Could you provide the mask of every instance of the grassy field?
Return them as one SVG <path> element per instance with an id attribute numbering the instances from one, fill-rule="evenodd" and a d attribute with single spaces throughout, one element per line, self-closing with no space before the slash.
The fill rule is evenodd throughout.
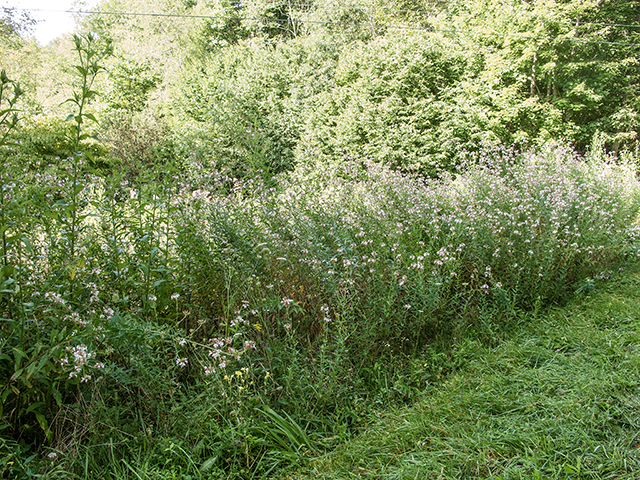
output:
<path id="1" fill-rule="evenodd" d="M 306 478 L 456 479 L 469 478 L 530 479 L 540 478 L 640 479 L 640 267 L 636 265 L 587 294 L 580 294 L 568 305 L 539 315 L 523 316 L 520 324 L 510 332 L 502 332 L 504 339 L 495 346 L 469 338 L 462 339 L 449 360 L 460 368 L 443 382 L 428 389 L 414 406 L 389 413 L 383 413 L 357 439 L 314 461 Z"/>

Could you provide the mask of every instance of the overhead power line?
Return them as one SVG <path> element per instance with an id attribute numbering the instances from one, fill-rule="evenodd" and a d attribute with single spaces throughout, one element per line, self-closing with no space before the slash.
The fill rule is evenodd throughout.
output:
<path id="1" fill-rule="evenodd" d="M 242 20 L 272 22 L 283 23 L 303 23 L 329 25 L 354 26 L 360 26 L 382 28 L 404 29 L 434 31 L 432 28 L 415 26 L 401 25 L 393 25 L 365 22 L 339 22 L 302 19 L 259 17 L 212 15 L 177 14 L 159 13 L 123 12 L 87 11 L 63 10 L 53 10 L 18 8 L 15 10 L 49 13 L 68 13 L 86 15 L 90 14 L 97 15 L 153 17 L 180 18 L 206 19 L 219 20 Z"/>
<path id="2" fill-rule="evenodd" d="M 87 11 L 65 10 L 51 10 L 39 9 L 17 8 L 16 10 L 36 12 L 63 13 L 69 13 L 83 15 L 98 15 L 144 17 L 177 18 L 209 19 L 213 20 L 258 21 L 284 23 L 315 24 L 341 26 L 357 26 L 371 28 L 382 28 L 425 31 L 443 33 L 460 33 L 460 30 L 417 26 L 383 24 L 370 22 L 338 22 L 303 19 L 235 16 L 205 15 L 160 13 L 122 12 Z M 553 37 L 514 33 L 505 33 L 491 32 L 492 34 L 503 37 L 513 37 L 538 40 L 559 41 L 565 41 L 589 44 L 611 45 L 640 47 L 638 43 L 585 39 L 574 37 Z M 592 23 L 600 25 L 636 27 L 640 29 L 640 25 L 608 24 Z M 581 25 L 588 25 L 588 22 Z"/>
<path id="3" fill-rule="evenodd" d="M 188 18 L 224 18 L 279 21 L 283 19 L 241 17 L 223 17 L 207 15 L 179 14 L 147 13 L 121 12 L 81 11 L 26 8 L 13 7 L 12 10 L 58 13 L 91 14 L 122 15 L 131 16 L 158 16 Z M 351 4 L 342 6 L 347 9 L 382 10 L 393 14 L 400 13 L 404 13 L 422 15 L 431 13 L 434 10 L 421 9 L 397 9 L 389 5 L 371 5 Z M 577 26 L 596 25 L 620 28 L 636 28 L 640 29 L 640 24 L 632 24 L 601 22 L 580 22 L 575 19 L 563 19 L 562 23 L 576 24 Z M 274 2 L 267 5 L 268 8 L 281 7 L 311 8 L 317 6 L 313 4 L 293 3 L 289 1 Z M 446 3 L 446 0 L 433 0 L 433 8 L 438 4 Z M 300 23 L 309 23 L 312 21 L 296 20 Z M 402 26 L 394 26 L 384 25 L 394 28 L 405 28 Z M 312 23 L 335 23 L 333 22 L 322 22 L 316 21 Z"/>
<path id="4" fill-rule="evenodd" d="M 259 21 L 283 23 L 302 23 L 327 25 L 350 26 L 359 26 L 379 28 L 386 28 L 433 31 L 433 29 L 424 27 L 403 25 L 390 25 L 367 22 L 340 22 L 287 18 L 254 17 L 236 16 L 200 15 L 174 14 L 146 13 L 132 13 L 110 12 L 86 11 L 66 11 L 66 13 L 83 14 L 97 14 L 110 15 L 133 16 L 169 17 L 184 18 L 212 19 L 217 20 L 240 20 Z"/>
<path id="5" fill-rule="evenodd" d="M 370 10 L 378 10 L 391 11 L 391 13 L 406 13 L 423 14 L 428 13 L 431 11 L 423 8 L 417 9 L 397 9 L 391 5 L 371 5 L 349 4 L 340 6 L 344 8 Z M 318 7 L 317 4 L 292 3 L 287 1 L 281 2 L 273 2 L 265 5 L 266 8 L 283 7 L 308 8 Z M 443 3 L 446 3 L 446 0 L 437 0 L 433 2 L 433 6 Z"/>

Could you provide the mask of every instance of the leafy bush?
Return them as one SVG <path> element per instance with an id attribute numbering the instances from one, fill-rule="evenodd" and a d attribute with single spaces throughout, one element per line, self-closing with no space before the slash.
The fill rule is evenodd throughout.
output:
<path id="1" fill-rule="evenodd" d="M 256 175 L 261 170 L 267 179 L 280 172 L 293 170 L 296 162 L 296 152 L 310 100 L 316 94 L 330 87 L 338 46 L 321 38 L 300 38 L 272 47 L 253 39 L 238 43 L 208 59 L 205 65 L 190 69 L 180 86 L 180 93 L 173 101 L 179 121 L 172 126 L 176 141 L 185 152 L 196 152 L 203 161 L 228 170 L 236 178 Z"/>
<path id="2" fill-rule="evenodd" d="M 314 99 L 314 108 L 310 109 L 301 147 L 307 151 L 338 159 L 342 151 L 364 158 L 372 158 L 385 165 L 411 170 L 433 173 L 443 168 L 450 168 L 456 155 L 456 149 L 443 150 L 441 123 L 446 122 L 447 107 L 444 101 L 450 88 L 465 75 L 467 59 L 448 42 L 429 34 L 389 35 L 343 52 L 335 76 L 337 86 Z"/>
<path id="3" fill-rule="evenodd" d="M 170 169 L 181 164 L 183 154 L 173 143 L 170 136 L 169 128 L 166 122 L 147 111 L 139 114 L 133 114 L 122 110 L 105 112 L 101 121 L 99 137 L 106 152 L 105 161 L 108 165 L 108 173 L 117 174 L 126 179 L 135 183 L 139 182 L 147 172 Z"/>

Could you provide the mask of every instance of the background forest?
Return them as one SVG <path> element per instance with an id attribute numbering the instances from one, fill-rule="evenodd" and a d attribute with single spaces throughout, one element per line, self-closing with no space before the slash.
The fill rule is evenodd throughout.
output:
<path id="1" fill-rule="evenodd" d="M 231 3 L 218 2 L 104 1 L 98 9 L 105 12 L 127 12 L 133 15 L 81 15 L 81 31 L 97 35 L 97 42 L 110 42 L 114 52 L 102 61 L 106 72 L 95 81 L 99 97 L 91 108 L 100 112 L 99 137 L 110 150 L 110 168 L 133 168 L 165 158 L 182 159 L 195 152 L 201 161 L 230 169 L 237 177 L 258 168 L 273 174 L 289 170 L 312 155 L 325 159 L 340 159 L 344 154 L 369 158 L 386 165 L 429 174 L 456 166 L 466 154 L 497 144 L 542 145 L 552 140 L 584 152 L 597 133 L 610 151 L 636 148 L 638 121 L 638 46 L 640 36 L 637 2 L 580 1 L 570 2 L 448 2 L 416 4 L 255 2 Z M 68 113 L 62 101 L 71 95 L 72 83 L 70 67 L 76 61 L 69 37 L 42 48 L 19 38 L 9 29 L 4 37 L 3 64 L 10 78 L 21 81 L 34 130 Z"/>
<path id="2" fill-rule="evenodd" d="M 7 478 L 318 478 L 591 478 L 635 478 L 639 468 L 637 395 L 640 361 L 634 357 L 619 368 L 615 383 L 584 371 L 597 405 L 584 413 L 574 404 L 555 404 L 548 415 L 565 419 L 556 430 L 518 424 L 516 440 L 450 446 L 433 425 L 454 415 L 438 392 L 463 395 L 455 374 L 472 364 L 474 393 L 492 378 L 478 359 L 499 346 L 511 353 L 510 335 L 537 323 L 560 329 L 539 316 L 577 295 L 587 295 L 638 257 L 640 85 L 640 1 L 631 0 L 496 1 L 258 0 L 103 0 L 92 14 L 78 14 L 78 33 L 39 47 L 29 34 L 29 15 L 5 9 L 0 25 L 0 186 L 0 319 L 0 473 Z M 429 432 L 381 463 L 363 464 L 358 435 L 387 412 L 415 405 L 428 395 L 434 409 Z M 574 351 L 560 333 L 554 341 L 513 351 L 528 369 Z M 395 471 L 394 459 L 418 445 L 439 453 L 416 470 Z M 544 390 L 566 372 L 511 396 L 536 406 L 558 392 Z M 497 386 L 483 399 L 465 398 L 488 414 L 511 412 Z M 485 425 L 488 438 L 506 428 L 468 418 L 471 431 Z M 383 441 L 377 436 L 367 450 L 382 460 Z M 596 349 L 603 339 L 594 334 L 579 341 Z M 591 417 L 592 427 L 574 431 Z"/>

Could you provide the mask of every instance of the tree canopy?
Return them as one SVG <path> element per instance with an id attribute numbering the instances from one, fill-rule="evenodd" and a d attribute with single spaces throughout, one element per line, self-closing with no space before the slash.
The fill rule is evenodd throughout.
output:
<path id="1" fill-rule="evenodd" d="M 99 86 L 102 94 L 94 107 L 100 110 L 105 137 L 118 138 L 124 129 L 143 143 L 171 145 L 174 157 L 197 151 L 202 158 L 228 167 L 238 175 L 257 169 L 276 174 L 312 157 L 338 161 L 345 157 L 371 157 L 382 163 L 429 174 L 454 167 L 464 155 L 490 145 L 541 145 L 549 141 L 562 142 L 584 151 L 598 134 L 612 151 L 636 148 L 640 123 L 640 64 L 640 2 L 636 0 L 492 1 L 487 0 L 405 1 L 352 0 L 338 4 L 330 0 L 303 1 L 151 0 L 102 0 L 92 15 L 81 16 L 80 30 L 113 42 L 114 54 L 107 62 L 107 74 Z M 32 68 L 30 79 L 45 110 L 56 110 L 61 96 L 66 84 L 62 50 L 70 45 L 63 39 L 37 53 L 47 68 Z M 5 9 L 4 38 L 21 38 L 30 22 Z"/>

